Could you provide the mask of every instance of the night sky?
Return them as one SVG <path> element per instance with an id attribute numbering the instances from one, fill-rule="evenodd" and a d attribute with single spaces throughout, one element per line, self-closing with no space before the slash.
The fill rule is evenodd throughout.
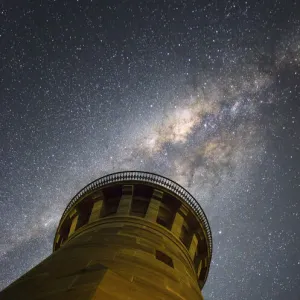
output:
<path id="1" fill-rule="evenodd" d="M 133 1 L 62 1 L 2 1 L 0 5 L 0 278 L 0 290 L 6 286 L 50 254 L 55 230 L 62 213 L 70 199 L 84 186 L 93 180 L 108 173 L 125 170 L 140 170 L 154 172 L 171 178 L 189 190 L 205 210 L 212 229 L 214 246 L 210 272 L 203 292 L 205 299 L 223 300 L 258 299 L 278 299 L 300 300 L 300 2 L 296 0 L 273 1 L 199 1 Z"/>

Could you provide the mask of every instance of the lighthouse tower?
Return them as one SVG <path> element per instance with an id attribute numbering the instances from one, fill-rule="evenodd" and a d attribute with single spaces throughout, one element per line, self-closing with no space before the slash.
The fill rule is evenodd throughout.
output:
<path id="1" fill-rule="evenodd" d="M 196 300 L 203 299 L 201 292 L 208 275 L 212 253 L 212 235 L 207 219 L 198 202 L 182 187 L 173 181 L 159 175 L 145 172 L 129 171 L 115 173 L 99 178 L 82 189 L 68 204 L 60 220 L 54 239 L 53 252 L 50 256 L 10 285 L 0 293 L 1 300 L 21 299 L 38 299 L 43 300 L 82 299 L 107 300 L 111 299 L 178 300 Z"/>

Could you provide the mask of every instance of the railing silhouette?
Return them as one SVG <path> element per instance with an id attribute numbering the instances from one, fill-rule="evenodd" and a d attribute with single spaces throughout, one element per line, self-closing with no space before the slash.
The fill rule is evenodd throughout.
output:
<path id="1" fill-rule="evenodd" d="M 175 182 L 165 177 L 153 173 L 137 171 L 123 171 L 121 172 L 113 173 L 102 177 L 97 179 L 86 186 L 77 193 L 72 199 L 67 206 L 62 216 L 62 218 L 66 215 L 74 204 L 84 195 L 94 190 L 112 183 L 127 181 L 134 181 L 151 183 L 166 188 L 174 193 L 191 206 L 196 214 L 200 219 L 206 233 L 207 237 L 209 255 L 210 259 L 212 255 L 212 235 L 210 227 L 206 216 L 203 210 L 199 204 L 191 194 L 181 186 Z"/>

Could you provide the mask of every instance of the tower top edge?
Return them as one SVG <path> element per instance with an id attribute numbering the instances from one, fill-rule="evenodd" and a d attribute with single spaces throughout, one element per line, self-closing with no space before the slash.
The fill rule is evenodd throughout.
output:
<path id="1" fill-rule="evenodd" d="M 196 215 L 200 220 L 205 230 L 207 235 L 209 255 L 211 258 L 212 254 L 212 235 L 208 220 L 202 208 L 195 198 L 184 188 L 180 185 L 174 181 L 164 176 L 153 173 L 141 171 L 120 171 L 103 176 L 93 181 L 81 189 L 71 200 L 68 204 L 62 215 L 61 219 L 65 218 L 64 217 L 78 201 L 80 199 L 85 195 L 105 186 L 110 185 L 115 183 L 130 182 L 143 183 L 155 185 L 173 193 L 186 203 Z"/>

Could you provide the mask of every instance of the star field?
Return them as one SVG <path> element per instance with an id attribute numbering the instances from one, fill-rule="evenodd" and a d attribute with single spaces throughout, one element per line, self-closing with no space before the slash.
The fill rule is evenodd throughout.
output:
<path id="1" fill-rule="evenodd" d="M 273 299 L 300 300 L 300 49 L 300 4 L 296 1 L 161 1 L 78 1 L 16 2 L 3 1 L 0 5 L 0 97 L 0 290 L 5 287 L 51 253 L 55 229 L 68 202 L 84 186 L 93 180 L 108 173 L 125 170 L 140 170 L 157 173 L 171 178 L 189 190 L 204 209 L 212 228 L 214 249 L 210 271 L 203 293 L 205 299 Z"/>

